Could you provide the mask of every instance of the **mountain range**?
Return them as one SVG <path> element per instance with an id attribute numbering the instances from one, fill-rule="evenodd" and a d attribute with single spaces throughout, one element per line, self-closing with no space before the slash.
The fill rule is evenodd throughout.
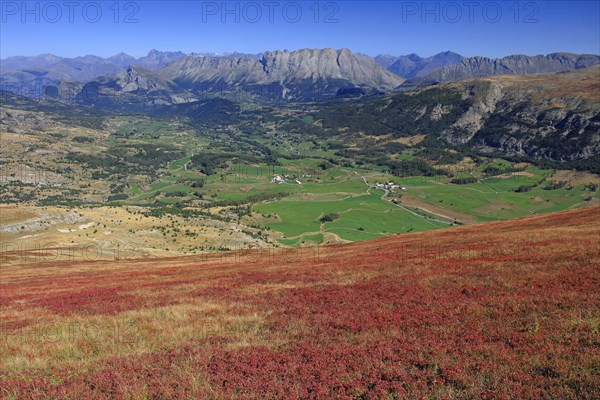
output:
<path id="1" fill-rule="evenodd" d="M 579 55 L 568 53 L 552 53 L 547 55 L 528 56 L 524 55 L 515 55 L 494 59 L 483 57 L 454 58 L 452 62 L 447 62 L 442 65 L 443 59 L 438 63 L 440 67 L 424 69 L 405 78 L 411 78 L 403 85 L 408 86 L 420 86 L 425 83 L 452 82 L 468 78 L 498 75 L 525 74 L 544 74 L 562 72 L 586 68 L 600 63 L 600 55 Z"/>
<path id="2" fill-rule="evenodd" d="M 186 56 L 183 52 L 165 52 L 153 50 L 145 56 L 137 59 L 124 53 L 120 53 L 108 58 L 104 58 L 92 55 L 70 58 L 64 58 L 49 54 L 29 57 L 17 56 L 0 60 L 0 89 L 34 97 L 39 97 L 47 86 L 58 85 L 62 82 L 85 83 L 103 76 L 113 75 L 125 69 L 130 65 L 135 64 L 151 70 L 157 70 L 176 60 Z"/>
<path id="3" fill-rule="evenodd" d="M 196 102 L 210 96 L 236 96 L 236 99 L 248 97 L 269 102 L 292 101 L 314 101 L 351 93 L 361 95 L 391 91 L 400 86 L 405 80 L 385 69 L 373 59 L 367 56 L 353 53 L 347 49 L 306 49 L 297 51 L 282 51 L 266 52 L 261 55 L 232 54 L 225 56 L 191 55 L 181 58 L 156 71 L 136 65 L 131 65 L 125 70 L 93 80 L 81 86 L 77 100 L 90 105 L 131 104 L 150 106 Z"/>
<path id="4" fill-rule="evenodd" d="M 563 53 L 533 56 L 516 55 L 495 59 L 480 57 L 465 57 L 449 51 L 424 58 L 414 54 L 400 56 L 380 55 L 374 58 L 344 49 L 304 49 L 295 51 L 268 51 L 261 54 L 190 54 L 152 50 L 148 55 L 137 59 L 124 53 L 105 58 L 90 55 L 72 58 L 65 58 L 48 54 L 32 57 L 13 57 L 0 60 L 0 89 L 40 97 L 48 86 L 69 87 L 79 93 L 85 86 L 92 85 L 95 93 L 113 98 L 131 99 L 133 95 L 144 96 L 143 102 L 149 104 L 175 104 L 197 100 L 200 95 L 233 93 L 271 101 L 308 101 L 346 95 L 359 96 L 374 93 L 408 89 L 441 82 L 452 82 L 467 78 L 511 74 L 539 74 L 569 71 L 588 67 L 600 63 L 600 56 Z M 79 99 L 87 97 L 80 94 Z"/>

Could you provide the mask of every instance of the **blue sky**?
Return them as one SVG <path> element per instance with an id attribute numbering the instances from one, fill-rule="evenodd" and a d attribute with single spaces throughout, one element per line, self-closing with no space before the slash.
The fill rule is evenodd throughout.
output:
<path id="1" fill-rule="evenodd" d="M 0 0 L 0 57 L 49 53 L 69 57 L 88 54 L 109 56 L 122 51 L 137 57 L 147 54 L 152 49 L 191 52 L 237 52 L 256 53 L 268 50 L 333 47 L 346 48 L 373 56 L 384 53 L 396 55 L 416 53 L 425 57 L 447 49 L 468 56 L 478 55 L 496 57 L 512 54 L 536 55 L 559 51 L 600 54 L 600 1 L 488 1 L 484 0 L 422 1 L 262 1 L 73 1 L 66 6 L 65 0 L 28 2 Z"/>

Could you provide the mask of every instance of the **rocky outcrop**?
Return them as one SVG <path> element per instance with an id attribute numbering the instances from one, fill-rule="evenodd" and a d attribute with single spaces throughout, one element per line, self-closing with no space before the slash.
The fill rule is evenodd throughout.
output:
<path id="1" fill-rule="evenodd" d="M 503 94 L 500 85 L 496 83 L 490 83 L 487 87 L 480 92 L 474 99 L 474 103 L 452 126 L 450 130 L 459 130 L 469 133 L 466 135 L 461 135 L 457 137 L 450 135 L 446 135 L 446 139 L 451 142 L 462 143 L 468 142 L 481 128 L 484 124 L 487 118 L 496 110 L 496 106 Z"/>

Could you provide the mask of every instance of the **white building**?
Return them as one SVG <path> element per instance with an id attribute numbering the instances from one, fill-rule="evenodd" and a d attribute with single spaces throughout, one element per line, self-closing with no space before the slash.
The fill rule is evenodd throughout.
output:
<path id="1" fill-rule="evenodd" d="M 279 184 L 283 184 L 285 182 L 284 178 L 280 175 L 275 175 L 271 181 L 271 183 Z"/>

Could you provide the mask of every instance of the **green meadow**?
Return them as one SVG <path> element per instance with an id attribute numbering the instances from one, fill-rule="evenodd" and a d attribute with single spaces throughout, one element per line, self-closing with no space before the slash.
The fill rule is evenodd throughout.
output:
<path id="1" fill-rule="evenodd" d="M 455 169 L 451 175 L 399 177 L 386 173 L 387 169 L 370 163 L 337 162 L 334 150 L 325 150 L 324 145 L 336 141 L 292 141 L 292 135 L 250 136 L 253 141 L 281 154 L 287 154 L 290 158 L 279 157 L 273 164 L 239 161 L 249 154 L 240 146 L 227 157 L 232 161 L 214 168 L 210 175 L 204 175 L 192 163 L 192 156 L 226 141 L 223 137 L 181 133 L 181 127 L 165 121 L 122 117 L 112 139 L 113 143 L 147 143 L 176 146 L 184 150 L 184 157 L 171 161 L 153 181 L 143 184 L 137 179 L 129 180 L 127 192 L 129 203 L 144 205 L 177 204 L 211 209 L 211 202 L 218 201 L 225 205 L 250 207 L 255 219 L 246 221 L 280 233 L 279 243 L 292 246 L 321 243 L 327 238 L 338 238 L 343 241 L 360 241 L 397 234 L 430 230 L 451 226 L 452 218 L 441 218 L 426 211 L 429 206 L 444 216 L 442 210 L 467 214 L 476 222 L 503 220 L 579 207 L 600 196 L 585 185 L 553 187 L 548 191 L 553 171 L 527 165 L 523 171 L 507 160 L 485 159 L 470 170 Z M 369 186 L 387 180 L 402 186 L 407 190 L 396 189 L 391 195 L 400 204 L 395 204 L 383 198 L 384 192 Z M 399 160 L 413 160 L 412 148 L 394 156 Z M 489 170 L 508 171 L 518 172 L 488 177 Z M 285 181 L 279 185 L 271 180 L 278 174 Z M 336 215 L 332 220 L 321 220 L 325 215 Z M 404 205 L 402 199 L 408 200 L 413 206 Z M 202 181 L 201 186 L 191 184 Z M 451 180 L 461 179 L 460 184 Z"/>

